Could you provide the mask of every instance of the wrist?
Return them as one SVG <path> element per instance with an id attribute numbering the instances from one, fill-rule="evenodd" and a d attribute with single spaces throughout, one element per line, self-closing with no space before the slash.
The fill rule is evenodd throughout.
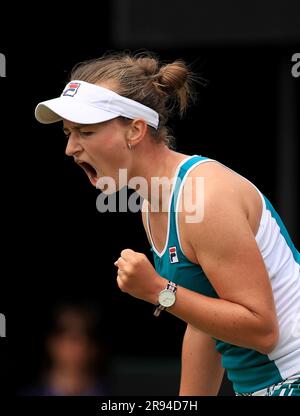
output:
<path id="1" fill-rule="evenodd" d="M 161 311 L 165 310 L 173 306 L 176 301 L 176 296 L 177 286 L 176 282 L 168 281 L 167 286 L 161 291 L 160 292 L 158 296 L 158 302 L 155 306 L 154 312 L 153 313 L 156 318 L 160 315 Z"/>
<path id="2" fill-rule="evenodd" d="M 153 290 L 150 297 L 149 302 L 153 304 L 153 305 L 157 305 L 158 301 L 158 297 L 160 292 L 165 289 L 168 282 L 167 279 L 164 278 L 158 275 L 157 274 L 157 279 L 155 279 L 155 285 L 153 286 Z"/>

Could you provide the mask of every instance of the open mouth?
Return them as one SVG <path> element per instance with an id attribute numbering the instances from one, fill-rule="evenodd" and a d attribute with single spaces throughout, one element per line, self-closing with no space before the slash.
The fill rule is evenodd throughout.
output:
<path id="1" fill-rule="evenodd" d="M 96 185 L 98 178 L 97 170 L 90 164 L 88 162 L 82 161 L 76 161 L 77 164 L 85 171 L 91 182 L 94 186 Z"/>

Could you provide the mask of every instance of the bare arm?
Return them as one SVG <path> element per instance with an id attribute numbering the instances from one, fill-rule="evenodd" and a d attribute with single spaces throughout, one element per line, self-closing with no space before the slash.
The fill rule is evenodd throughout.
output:
<path id="1" fill-rule="evenodd" d="M 183 340 L 182 357 L 181 382 L 179 396 L 215 396 L 218 394 L 224 373 L 224 370 L 221 365 L 221 357 L 215 348 L 215 343 L 212 338 L 188 324 L 186 330 Z"/>
<path id="2" fill-rule="evenodd" d="M 278 325 L 275 306 L 269 277 L 260 252 L 247 219 L 247 215 L 240 201 L 238 192 L 230 192 L 224 184 L 217 186 L 206 194 L 204 218 L 201 223 L 193 224 L 185 224 L 190 241 L 190 245 L 198 262 L 218 294 L 219 299 L 210 298 L 181 287 L 177 290 L 177 299 L 175 305 L 169 309 L 170 312 L 204 332 L 225 342 L 248 348 L 254 349 L 265 354 L 271 352 L 275 347 L 278 337 Z"/>

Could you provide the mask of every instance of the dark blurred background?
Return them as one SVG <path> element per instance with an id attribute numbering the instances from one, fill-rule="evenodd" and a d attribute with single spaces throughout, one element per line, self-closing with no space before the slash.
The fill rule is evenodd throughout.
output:
<path id="1" fill-rule="evenodd" d="M 105 365 L 99 366 L 98 380 L 109 394 L 134 395 L 177 394 L 179 385 L 181 341 L 185 324 L 165 313 L 158 320 L 152 316 L 152 306 L 120 292 L 116 286 L 114 262 L 122 249 L 129 248 L 151 255 L 139 213 L 99 213 L 96 209 L 97 191 L 91 187 L 83 172 L 63 154 L 66 142 L 60 125 L 42 126 L 34 120 L 34 108 L 38 102 L 60 95 L 72 66 L 78 62 L 100 56 L 108 50 L 153 50 L 164 62 L 180 58 L 191 64 L 196 72 L 209 81 L 205 88 L 199 86 L 197 104 L 190 108 L 184 120 L 173 118 L 170 123 L 177 141 L 177 150 L 184 153 L 205 155 L 218 160 L 251 180 L 271 201 L 282 217 L 299 250 L 299 113 L 300 70 L 292 75 L 293 55 L 300 52 L 300 20 L 299 1 L 225 1 L 162 1 L 111 0 L 92 7 L 52 11 L 41 5 L 34 16 L 22 19 L 27 7 L 20 5 L 17 15 L 11 10 L 1 17 L 10 23 L 5 29 L 1 26 L 0 51 L 7 58 L 6 77 L 0 78 L 1 132 L 1 147 L 2 269 L 0 297 L 0 312 L 6 316 L 6 338 L 0 338 L 2 394 L 30 394 L 40 381 L 47 360 L 49 335 L 53 335 L 54 311 L 58 304 L 95 305 L 97 342 L 105 358 Z M 79 360 L 85 338 L 66 329 L 58 334 L 71 334 L 59 342 Z M 231 385 L 225 380 L 220 394 L 232 395 Z M 69 346 L 73 336 L 79 344 L 76 351 Z"/>

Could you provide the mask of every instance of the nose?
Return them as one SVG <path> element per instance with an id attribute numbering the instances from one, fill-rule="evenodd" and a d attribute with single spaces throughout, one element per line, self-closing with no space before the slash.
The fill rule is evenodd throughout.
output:
<path id="1" fill-rule="evenodd" d="M 73 156 L 77 153 L 81 151 L 82 151 L 82 149 L 79 142 L 76 137 L 76 134 L 72 132 L 69 136 L 67 144 L 65 151 L 65 154 L 68 156 Z"/>

